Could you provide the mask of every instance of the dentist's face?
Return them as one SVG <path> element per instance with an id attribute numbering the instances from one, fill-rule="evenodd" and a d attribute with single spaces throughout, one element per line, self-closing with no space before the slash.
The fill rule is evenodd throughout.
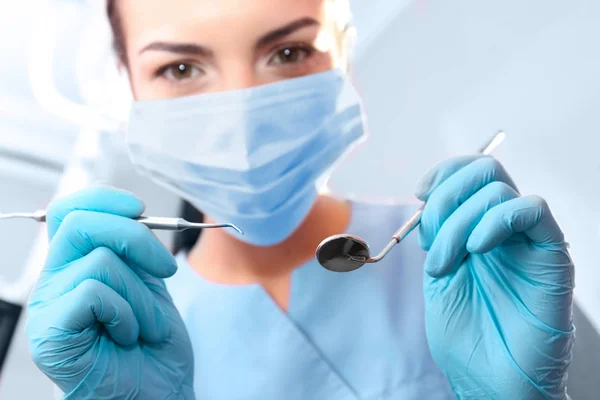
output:
<path id="1" fill-rule="evenodd" d="M 140 100 L 177 97 L 251 87 L 329 70 L 340 66 L 340 31 L 329 0 L 117 0 L 129 73 L 135 97 Z"/>

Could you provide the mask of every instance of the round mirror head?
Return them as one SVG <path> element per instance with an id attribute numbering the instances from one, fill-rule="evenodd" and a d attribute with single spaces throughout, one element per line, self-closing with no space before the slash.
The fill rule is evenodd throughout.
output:
<path id="1" fill-rule="evenodd" d="M 350 272 L 362 267 L 366 263 L 352 260 L 351 257 L 360 260 L 367 260 L 369 257 L 369 249 L 364 240 L 357 236 L 346 234 L 330 237 L 321 243 L 317 249 L 316 256 L 319 263 L 325 268 L 331 271 L 338 272 Z"/>

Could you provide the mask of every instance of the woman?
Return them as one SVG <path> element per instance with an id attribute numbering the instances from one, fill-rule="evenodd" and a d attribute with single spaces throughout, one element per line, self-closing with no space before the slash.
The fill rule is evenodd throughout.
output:
<path id="1" fill-rule="evenodd" d="M 144 212 L 142 202 L 130 194 L 108 188 L 93 188 L 51 204 L 47 218 L 51 246 L 47 263 L 29 303 L 27 331 L 34 361 L 69 398 L 218 399 L 441 399 L 449 398 L 566 399 L 566 372 L 574 340 L 572 317 L 573 266 L 562 234 L 545 202 L 537 197 L 522 197 L 501 165 L 490 157 L 464 157 L 446 161 L 429 172 L 418 185 L 417 196 L 427 203 L 419 231 L 378 265 L 346 274 L 327 272 L 314 261 L 315 248 L 326 237 L 347 231 L 364 237 L 375 249 L 386 244 L 390 234 L 415 211 L 411 206 L 381 206 L 352 202 L 317 193 L 315 182 L 365 135 L 360 102 L 345 74 L 351 32 L 344 0 L 171 0 L 123 0 L 107 4 L 118 52 L 136 100 L 131 115 L 128 143 L 133 162 L 158 182 L 182 196 L 205 214 L 207 222 L 231 222 L 243 228 L 244 236 L 225 230 L 206 230 L 191 250 L 173 258 L 148 229 L 133 220 Z"/>

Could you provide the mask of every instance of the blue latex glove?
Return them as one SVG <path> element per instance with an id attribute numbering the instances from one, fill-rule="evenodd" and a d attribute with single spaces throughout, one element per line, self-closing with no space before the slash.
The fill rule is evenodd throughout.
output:
<path id="1" fill-rule="evenodd" d="M 416 195 L 427 203 L 422 216 L 419 235 L 420 245 L 428 252 L 425 266 L 426 328 L 432 355 L 449 380 L 458 399 L 566 399 L 566 371 L 571 359 L 574 342 L 574 328 L 572 322 L 572 306 L 574 282 L 574 268 L 562 233 L 544 200 L 536 196 L 520 197 L 513 182 L 501 165 L 491 157 L 475 156 L 452 159 L 440 164 L 422 178 Z"/>
<path id="2" fill-rule="evenodd" d="M 55 202 L 49 207 L 47 219 L 49 237 L 51 241 L 47 262 L 28 304 L 27 334 L 34 363 L 70 398 L 84 399 L 193 399 L 193 354 L 186 328 L 161 279 L 173 275 L 177 268 L 174 258 L 147 227 L 131 219 L 141 215 L 145 206 L 130 193 L 107 188 L 92 188 Z"/>

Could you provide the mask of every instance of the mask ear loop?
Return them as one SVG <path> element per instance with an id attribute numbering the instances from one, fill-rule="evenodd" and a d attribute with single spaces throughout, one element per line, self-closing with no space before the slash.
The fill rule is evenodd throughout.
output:
<path id="1" fill-rule="evenodd" d="M 352 14 L 349 0 L 327 0 L 326 3 L 330 14 L 335 20 L 335 27 L 338 32 L 337 39 L 337 47 L 340 57 L 340 61 L 339 68 L 348 75 L 350 74 L 351 64 L 353 60 L 354 50 L 356 42 L 356 29 L 352 22 Z"/>
<path id="2" fill-rule="evenodd" d="M 342 70 L 347 74 L 345 75 L 350 76 L 352 63 L 356 44 L 357 32 L 355 27 L 352 23 L 348 22 L 340 28 L 340 33 L 338 41 L 338 48 L 340 52 L 341 61 L 340 63 Z M 330 181 L 334 171 L 356 150 L 364 144 L 368 135 L 353 145 L 352 149 L 349 149 L 340 159 L 318 178 L 316 184 L 318 193 L 322 195 L 333 195 L 334 193 L 330 186 Z"/>
<path id="3" fill-rule="evenodd" d="M 345 73 L 349 75 L 351 70 L 351 66 L 353 59 L 356 42 L 356 38 L 357 34 L 356 29 L 353 25 L 347 24 L 342 30 L 340 35 L 340 39 L 338 42 L 338 46 L 340 50 L 341 56 L 341 64 Z"/>

